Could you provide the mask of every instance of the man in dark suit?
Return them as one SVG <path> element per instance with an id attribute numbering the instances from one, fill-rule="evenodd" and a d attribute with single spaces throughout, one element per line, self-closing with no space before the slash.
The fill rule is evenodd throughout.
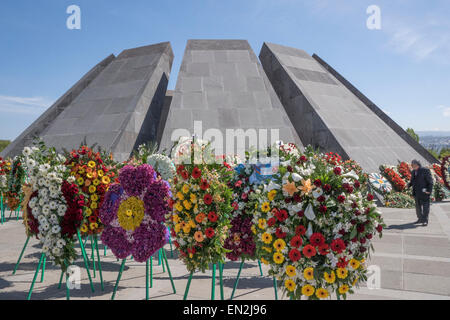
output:
<path id="1" fill-rule="evenodd" d="M 430 196 L 432 191 L 433 185 L 433 181 L 431 173 L 429 169 L 422 167 L 419 161 L 413 159 L 412 164 L 411 180 L 407 187 L 412 187 L 412 193 L 415 199 L 416 208 L 416 212 L 418 220 L 415 222 L 416 224 L 420 223 L 424 226 L 428 225 L 428 219 L 430 208 Z"/>

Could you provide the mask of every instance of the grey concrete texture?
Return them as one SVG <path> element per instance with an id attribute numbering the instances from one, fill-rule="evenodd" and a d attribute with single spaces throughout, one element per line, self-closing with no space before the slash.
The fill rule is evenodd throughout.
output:
<path id="1" fill-rule="evenodd" d="M 0 154 L 1 157 L 8 158 L 8 157 L 12 158 L 17 155 L 20 154 L 25 146 L 30 146 L 35 138 L 41 136 L 45 131 L 62 112 L 68 108 L 71 104 L 81 93 L 84 89 L 90 85 L 93 80 L 115 59 L 115 55 L 110 55 L 95 66 L 89 71 L 63 95 L 40 116 L 26 129 L 3 150 Z"/>
<path id="2" fill-rule="evenodd" d="M 415 213 L 413 209 L 379 208 L 388 227 L 384 230 L 382 238 L 374 238 L 373 243 L 375 251 L 368 262 L 368 266 L 373 265 L 380 267 L 381 288 L 369 290 L 364 283 L 356 290 L 356 294 L 349 296 L 349 300 L 413 299 L 417 300 L 438 299 L 450 300 L 450 220 L 447 216 L 449 208 L 449 201 L 432 205 L 430 223 L 427 227 L 414 225 Z M 40 246 L 36 239 L 31 239 L 16 273 L 11 275 L 26 238 L 24 226 L 13 218 L 0 226 L 0 300 L 25 299 L 27 295 L 40 255 Z M 80 267 L 81 279 L 81 288 L 71 290 L 71 299 L 76 300 L 84 299 L 105 300 L 110 299 L 120 267 L 120 262 L 107 249 L 107 256 L 103 255 L 103 245 L 99 242 L 105 291 L 101 290 L 97 264 L 94 280 L 95 292 L 91 292 L 87 275 L 80 253 L 80 247 L 76 248 L 79 257 L 75 264 Z M 162 268 L 157 259 L 153 260 L 153 286 L 150 290 L 150 300 L 182 300 L 189 274 L 175 250 L 171 256 L 170 245 L 165 246 L 176 290 L 174 294 L 167 271 L 163 272 Z M 263 276 L 260 276 L 257 262 L 246 262 L 235 295 L 235 299 L 262 300 L 274 300 L 274 292 L 272 278 L 268 274 L 268 268 L 263 264 Z M 128 259 L 117 291 L 116 300 L 141 300 L 145 298 L 145 264 Z M 31 298 L 35 300 L 49 299 L 60 300 L 65 299 L 65 287 L 58 289 L 60 270 L 47 262 L 44 281 L 40 282 L 40 273 Z M 195 272 L 187 300 L 210 299 L 212 279 L 210 269 L 205 274 Z M 239 263 L 226 260 L 224 271 L 224 298 L 229 300 L 239 267 Z M 218 272 L 214 283 L 216 299 L 220 299 Z M 90 258 L 92 249 L 88 240 L 86 249 Z M 288 300 L 278 291 L 279 298 Z M 93 275 L 92 264 L 89 272 Z"/>
<path id="3" fill-rule="evenodd" d="M 141 143 L 156 140 L 168 82 L 173 59 L 173 52 L 169 42 L 157 44 L 126 50 L 119 55 L 62 111 L 40 135 L 48 146 L 54 146 L 57 150 L 77 148 L 85 138 L 88 145 L 97 144 L 107 151 L 112 152 L 115 159 L 121 161 L 128 159 L 134 148 Z"/>
<path id="4" fill-rule="evenodd" d="M 270 129 L 279 129 L 279 139 L 289 142 L 293 142 L 303 146 L 295 130 L 262 68 L 257 58 L 246 40 L 188 40 L 164 130 L 161 143 L 161 149 L 170 149 L 173 144 L 172 135 L 176 129 L 187 129 L 192 136 L 195 121 L 201 121 L 203 133 L 210 128 L 218 129 L 226 140 L 226 129 L 256 129 L 268 129 L 267 137 L 270 144 Z"/>
<path id="5" fill-rule="evenodd" d="M 261 63 L 264 69 L 298 134 L 304 145 L 310 144 L 327 152 L 331 151 L 336 152 L 345 158 L 355 159 L 368 172 L 378 172 L 381 164 L 395 165 L 400 161 L 420 160 L 424 164 L 429 164 L 428 160 L 395 131 L 392 124 L 388 124 L 382 119 L 357 96 L 343 84 L 331 73 L 318 62 L 303 50 L 293 48 L 270 43 L 264 43 L 260 55 Z"/>

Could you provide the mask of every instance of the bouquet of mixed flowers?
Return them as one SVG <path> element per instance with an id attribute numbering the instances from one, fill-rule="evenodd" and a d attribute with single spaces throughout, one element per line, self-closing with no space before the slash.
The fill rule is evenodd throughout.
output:
<path id="1" fill-rule="evenodd" d="M 450 190 L 450 156 L 447 156 L 442 159 L 441 168 L 441 172 L 442 178 L 447 189 Z"/>
<path id="2" fill-rule="evenodd" d="M 7 192 L 8 184 L 8 179 L 9 173 L 11 169 L 11 161 L 9 160 L 4 160 L 1 156 L 0 158 L 0 193 L 5 193 Z"/>
<path id="3" fill-rule="evenodd" d="M 84 196 L 80 192 L 74 178 L 69 176 L 68 168 L 64 165 L 66 158 L 52 149 L 47 149 L 41 141 L 37 146 L 31 148 L 25 147 L 23 151 L 24 161 L 30 180 L 32 191 L 27 206 L 27 231 L 36 236 L 42 245 L 42 251 L 47 257 L 64 270 L 75 260 L 76 256 L 74 245 L 74 237 L 83 219 Z"/>
<path id="4" fill-rule="evenodd" d="M 406 162 L 400 162 L 398 166 L 397 167 L 398 172 L 403 179 L 407 182 L 409 182 L 411 179 L 411 171 L 412 169 L 410 165 Z"/>
<path id="5" fill-rule="evenodd" d="M 113 170 L 105 164 L 105 156 L 100 151 L 94 152 L 92 148 L 83 145 L 76 150 L 72 150 L 67 156 L 67 160 L 65 164 L 70 169 L 70 176 L 74 177 L 77 185 L 80 190 L 85 197 L 86 201 L 86 207 L 84 210 L 85 219 L 80 228 L 82 235 L 91 234 L 98 234 L 103 230 L 103 225 L 99 218 L 99 209 L 110 184 L 114 180 L 115 174 Z"/>
<path id="6" fill-rule="evenodd" d="M 22 191 L 22 184 L 25 179 L 25 171 L 22 165 L 22 156 L 16 156 L 13 160 L 11 168 L 9 172 L 8 181 L 7 185 L 6 198 L 8 205 L 9 209 L 12 211 L 16 210 L 19 206 L 20 203 L 23 196 Z"/>
<path id="7" fill-rule="evenodd" d="M 384 195 L 384 204 L 386 207 L 397 208 L 414 208 L 415 206 L 415 202 L 414 198 L 410 194 L 402 192 L 391 192 Z"/>
<path id="8" fill-rule="evenodd" d="M 406 188 L 407 184 L 396 170 L 396 167 L 391 167 L 383 165 L 380 165 L 380 170 L 385 177 L 389 180 L 396 191 L 401 192 Z"/>
<path id="9" fill-rule="evenodd" d="M 233 170 L 224 165 L 212 163 L 208 164 L 202 161 L 194 161 L 196 151 L 204 154 L 207 144 L 196 140 L 187 142 L 188 148 L 176 146 L 178 160 L 182 159 L 186 164 L 178 164 L 172 186 L 173 198 L 171 202 L 172 212 L 167 216 L 168 224 L 172 233 L 173 242 L 180 252 L 180 256 L 189 271 L 201 270 L 205 271 L 210 263 L 214 264 L 224 261 L 225 255 L 228 250 L 224 248 L 224 242 L 228 232 L 231 208 L 230 203 L 232 193 L 227 184 L 231 177 Z M 186 145 L 186 139 L 181 142 Z"/>
<path id="10" fill-rule="evenodd" d="M 171 195 L 170 186 L 167 181 L 161 179 L 150 165 L 144 164 L 136 167 L 129 165 L 124 166 L 119 173 L 119 183 L 111 184 L 100 209 L 100 218 L 105 226 L 101 236 L 102 242 L 109 247 L 117 258 L 124 259 L 131 255 L 137 262 L 143 262 L 147 260 L 166 243 L 167 232 L 164 224 L 165 216 L 170 210 L 168 201 Z"/>
<path id="11" fill-rule="evenodd" d="M 381 234 L 383 227 L 383 221 L 374 201 L 373 195 L 362 190 L 358 175 L 353 171 L 348 171 L 340 164 L 338 155 L 323 155 L 307 147 L 305 154 L 284 152 L 281 146 L 279 172 L 265 188 L 265 192 L 259 196 L 259 210 L 255 211 L 254 223 L 256 224 L 257 246 L 262 262 L 270 266 L 270 273 L 283 282 L 283 290 L 293 299 L 298 299 L 302 296 L 312 299 L 324 299 L 334 292 L 339 297 L 345 298 L 361 280 L 366 280 L 366 271 L 364 263 L 371 249 L 371 239 L 377 234 Z"/>

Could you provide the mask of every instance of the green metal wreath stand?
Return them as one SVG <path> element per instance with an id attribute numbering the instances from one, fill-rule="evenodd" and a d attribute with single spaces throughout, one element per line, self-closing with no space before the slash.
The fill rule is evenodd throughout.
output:
<path id="1" fill-rule="evenodd" d="M 239 270 L 234 285 L 230 299 L 231 300 L 233 300 L 234 295 L 237 288 L 240 277 L 241 272 L 243 268 L 244 262 L 244 260 L 242 260 L 240 264 Z M 273 283 L 275 298 L 275 300 L 278 300 L 277 285 L 277 281 L 275 277 L 273 277 Z M 258 264 L 261 277 L 262 275 L 263 277 L 263 273 L 261 264 L 260 260 L 258 260 Z"/>
<path id="2" fill-rule="evenodd" d="M 212 272 L 211 293 L 211 300 L 215 300 L 215 290 L 216 270 L 216 269 L 218 265 L 219 272 L 219 276 L 220 294 L 221 300 L 224 300 L 223 279 L 223 266 L 222 262 L 217 264 L 213 264 L 212 267 Z M 193 277 L 194 271 L 191 271 L 189 276 L 184 295 L 183 299 L 186 300 L 188 295 L 189 290 L 191 281 Z"/>
<path id="3" fill-rule="evenodd" d="M 89 269 L 87 253 L 86 253 L 85 249 L 79 230 L 77 230 L 77 237 L 80 244 L 81 249 L 84 262 L 85 268 L 87 272 L 92 292 L 95 292 L 91 276 Z M 42 253 L 37 267 L 27 296 L 27 300 L 30 300 L 36 280 L 40 270 L 43 263 L 45 264 L 46 257 L 45 253 Z M 66 274 L 66 299 L 68 300 L 70 299 L 70 295 L 68 283 L 69 277 L 67 272 Z M 30 237 L 28 237 L 25 245 L 19 258 L 20 259 L 27 244 Z M 45 266 L 43 266 L 42 271 L 41 282 L 43 279 L 43 275 L 45 270 Z M 60 288 L 63 274 L 62 272 L 58 288 Z"/>
<path id="4" fill-rule="evenodd" d="M 0 203 L 1 217 L 0 222 L 3 226 L 3 224 L 5 221 L 5 214 L 7 206 L 4 202 L 3 192 L 0 197 Z M 21 209 L 22 195 L 19 200 L 19 204 L 15 211 L 10 211 L 10 213 L 8 219 L 9 220 L 14 212 L 16 215 L 16 220 L 19 220 L 20 210 Z"/>
<path id="5" fill-rule="evenodd" d="M 149 300 L 149 288 L 153 288 L 153 257 L 150 257 L 146 262 L 146 300 Z M 176 289 L 174 283 L 171 273 L 167 257 L 165 250 L 162 248 L 158 250 L 158 258 L 160 265 L 162 262 L 163 272 L 165 272 L 165 268 L 167 268 L 168 273 L 171 283 L 174 295 L 176 293 Z M 125 265 L 127 259 L 126 258 L 122 260 L 121 265 L 111 298 L 111 300 L 114 300 L 118 287 Z M 164 265 L 165 262 L 165 267 Z"/>

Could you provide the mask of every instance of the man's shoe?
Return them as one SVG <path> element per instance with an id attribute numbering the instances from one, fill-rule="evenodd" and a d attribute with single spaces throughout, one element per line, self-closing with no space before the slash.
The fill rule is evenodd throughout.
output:
<path id="1" fill-rule="evenodd" d="M 413 223 L 415 224 L 419 224 L 424 222 L 420 219 L 419 219 L 415 222 Z"/>
<path id="2" fill-rule="evenodd" d="M 428 221 L 423 221 L 422 224 L 422 226 L 427 226 L 428 225 Z"/>

